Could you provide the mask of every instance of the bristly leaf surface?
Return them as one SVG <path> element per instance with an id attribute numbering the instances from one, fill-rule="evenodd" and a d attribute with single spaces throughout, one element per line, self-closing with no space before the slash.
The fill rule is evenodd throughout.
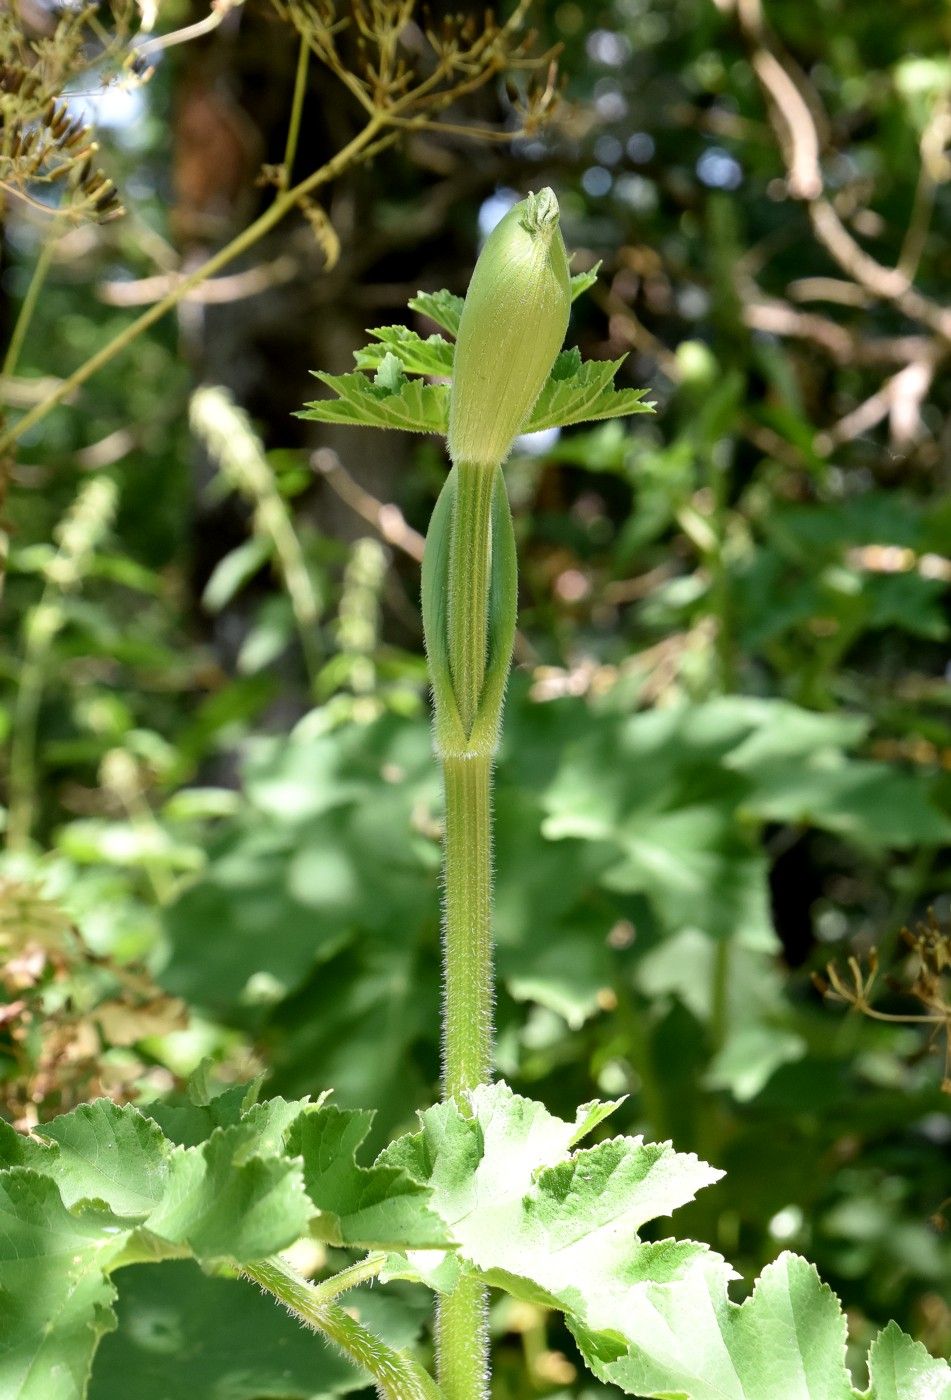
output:
<path id="1" fill-rule="evenodd" d="M 29 1138 L 0 1123 L 0 1394 L 7 1400 L 79 1400 L 85 1393 L 97 1343 L 114 1325 L 112 1271 L 123 1264 L 192 1258 L 206 1266 L 247 1264 L 280 1251 L 314 1229 L 341 1244 L 383 1243 L 410 1250 L 450 1242 L 441 1218 L 427 1209 L 429 1189 L 392 1166 L 359 1167 L 354 1154 L 368 1126 L 367 1115 L 278 1098 L 258 1104 L 242 1086 L 211 1099 L 156 1106 L 155 1117 L 105 1100 L 82 1106 L 42 1126 Z"/>
<path id="2" fill-rule="evenodd" d="M 382 1156 L 433 1187 L 432 1207 L 446 1219 L 458 1241 L 457 1253 L 437 1267 L 427 1256 L 393 1261 L 393 1273 L 425 1278 L 437 1288 L 450 1288 L 464 1269 L 517 1296 L 562 1309 L 589 1366 L 599 1378 L 638 1396 L 711 1400 L 875 1400 L 950 1400 L 951 1370 L 893 1327 L 872 1347 L 870 1390 L 855 1391 L 845 1361 L 846 1322 L 837 1299 L 806 1260 L 787 1252 L 769 1265 L 742 1306 L 729 1299 L 728 1287 L 735 1274 L 726 1261 L 701 1244 L 671 1239 L 645 1243 L 638 1233 L 647 1222 L 669 1214 L 722 1174 L 693 1156 L 676 1153 L 670 1145 L 620 1137 L 572 1152 L 578 1129 L 498 1084 L 472 1091 L 470 1116 L 448 1103 L 421 1114 L 422 1131 L 393 1143 Z"/>
<path id="3" fill-rule="evenodd" d="M 701 1244 L 673 1239 L 644 1242 L 642 1226 L 670 1214 L 722 1174 L 694 1156 L 637 1138 L 615 1137 L 588 1147 L 578 1146 L 619 1104 L 585 1104 L 571 1123 L 498 1084 L 476 1089 L 466 1112 L 450 1101 L 421 1114 L 421 1131 L 396 1140 L 368 1167 L 356 1161 L 370 1115 L 302 1101 L 254 1101 L 255 1091 L 239 1088 L 156 1109 L 154 1117 L 103 1100 L 59 1117 L 29 1138 L 0 1127 L 0 1394 L 13 1400 L 82 1400 L 98 1342 L 114 1325 L 112 1272 L 124 1264 L 193 1258 L 212 1268 L 252 1262 L 314 1232 L 338 1245 L 390 1249 L 390 1273 L 446 1290 L 466 1271 L 517 1296 L 562 1310 L 594 1375 L 637 1396 L 717 1400 L 951 1400 L 950 1368 L 890 1325 L 870 1349 L 868 1391 L 855 1390 L 845 1364 L 845 1321 L 838 1301 L 807 1261 L 786 1253 L 769 1265 L 742 1306 L 729 1299 L 730 1265 Z"/>

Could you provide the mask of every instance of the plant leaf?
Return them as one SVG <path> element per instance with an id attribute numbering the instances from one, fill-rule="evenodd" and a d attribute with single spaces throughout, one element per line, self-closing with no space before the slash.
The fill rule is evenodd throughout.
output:
<path id="1" fill-rule="evenodd" d="M 88 1400 L 149 1400 L 261 1400 L 266 1396 L 284 1400 L 317 1400 L 366 1388 L 368 1377 L 244 1279 L 208 1277 L 192 1261 L 173 1261 L 123 1270 L 118 1278 L 117 1329 L 101 1344 L 94 1367 Z M 348 1308 L 357 1307 L 377 1332 L 401 1347 L 414 1342 L 420 1320 L 401 1299 L 363 1289 L 347 1295 Z"/>
<path id="2" fill-rule="evenodd" d="M 453 1242 L 441 1217 L 429 1208 L 429 1190 L 398 1167 L 384 1165 L 358 1166 L 355 1154 L 368 1133 L 374 1115 L 368 1111 L 345 1111 L 329 1105 L 301 1116 L 289 1138 L 288 1151 L 303 1158 L 305 1189 L 321 1213 L 311 1231 L 337 1245 L 359 1246 L 363 1248 L 404 1248 L 446 1247 Z"/>
<path id="3" fill-rule="evenodd" d="M 458 330 L 465 299 L 443 289 L 432 293 L 419 292 L 408 303 L 409 308 L 428 318 L 454 337 L 458 335 Z"/>
<path id="4" fill-rule="evenodd" d="M 454 347 L 440 335 L 434 334 L 425 339 L 405 326 L 399 324 L 369 329 L 368 333 L 379 341 L 354 353 L 358 370 L 377 370 L 387 353 L 394 354 L 405 373 L 450 377 L 452 373 Z"/>
<path id="5" fill-rule="evenodd" d="M 573 302 L 595 285 L 603 262 L 599 260 L 592 268 L 585 272 L 578 273 L 571 276 L 570 283 L 571 298 Z"/>
<path id="6" fill-rule="evenodd" d="M 576 351 L 568 351 L 559 356 L 553 371 L 522 431 L 528 433 L 550 428 L 640 413 L 653 413 L 654 404 L 644 401 L 648 390 L 614 389 L 613 380 L 625 357 L 612 361 L 582 361 Z"/>
<path id="7" fill-rule="evenodd" d="M 572 1144 L 598 1120 L 593 1105 L 584 1105 L 574 1123 L 565 1122 L 500 1083 L 475 1090 L 470 1096 L 472 1116 L 465 1116 L 456 1104 L 440 1104 L 421 1115 L 422 1132 L 397 1140 L 379 1159 L 400 1166 L 433 1188 L 432 1206 L 441 1214 L 458 1242 L 461 1261 L 518 1297 L 550 1303 L 584 1320 L 593 1299 L 605 1291 L 625 1293 L 634 1259 L 649 1260 L 636 1231 L 648 1220 L 669 1213 L 722 1174 L 693 1157 L 675 1153 L 669 1144 L 645 1145 L 640 1138 L 617 1138 L 571 1153 Z M 700 1245 L 669 1243 L 662 1261 L 664 1278 L 675 1255 L 677 1271 L 703 1250 Z"/>
<path id="8" fill-rule="evenodd" d="M 468 1116 L 455 1103 L 441 1104 L 421 1115 L 422 1131 L 394 1142 L 378 1160 L 398 1165 L 433 1188 L 432 1203 L 459 1241 L 457 1255 L 435 1267 L 424 1259 L 393 1260 L 393 1273 L 422 1278 L 439 1289 L 451 1288 L 463 1268 L 521 1298 L 562 1309 L 589 1366 L 600 1379 L 638 1396 L 685 1400 L 857 1400 L 846 1365 L 846 1322 L 837 1299 L 806 1260 L 785 1252 L 764 1270 L 750 1297 L 740 1305 L 728 1298 L 733 1269 L 718 1255 L 693 1242 L 668 1239 L 645 1244 L 638 1233 L 647 1222 L 669 1214 L 722 1173 L 666 1144 L 646 1144 L 639 1138 L 615 1138 L 579 1151 L 570 1151 L 580 1131 L 597 1116 L 587 1104 L 572 1126 L 498 1084 L 473 1091 Z M 864 1400 L 947 1400 L 951 1371 L 894 1329 L 877 1341 L 871 1361 L 872 1388 Z"/>
<path id="9" fill-rule="evenodd" d="M 254 534 L 226 554 L 215 566 L 202 593 L 201 601 L 204 608 L 213 613 L 221 612 L 259 571 L 272 555 L 272 543 L 266 536 Z"/>
<path id="10" fill-rule="evenodd" d="M 109 1100 L 98 1100 L 42 1125 L 36 1134 L 53 1141 L 50 1147 L 41 1147 L 28 1139 L 21 1139 L 25 1161 L 54 1179 L 67 1208 L 84 1199 L 104 1201 L 116 1214 L 129 1218 L 144 1219 L 162 1199 L 168 1179 L 171 1147 L 158 1126 L 132 1106 L 120 1106 Z"/>
<path id="11" fill-rule="evenodd" d="M 730 1270 L 714 1255 L 666 1288 L 637 1283 L 629 1292 L 622 1320 L 629 1346 L 624 1357 L 605 1363 L 586 1351 L 586 1358 L 597 1376 L 641 1397 L 687 1394 L 694 1400 L 804 1400 L 850 1400 L 854 1394 L 845 1362 L 846 1323 L 835 1295 L 820 1280 L 813 1266 L 795 1255 L 783 1254 L 765 1269 L 752 1294 L 741 1306 L 730 1302 L 727 1293 Z M 597 1319 L 616 1318 L 614 1310 Z"/>
<path id="12" fill-rule="evenodd" d="M 359 370 L 348 374 L 336 375 L 320 372 L 315 375 L 338 397 L 309 403 L 296 416 L 313 421 L 404 430 L 419 433 L 446 434 L 448 422 L 449 388 L 444 385 L 429 385 L 417 380 L 403 379 L 399 382 L 381 383 L 372 382 Z M 378 371 L 383 372 L 386 355 Z"/>
<path id="13" fill-rule="evenodd" d="M 54 1180 L 22 1166 L 0 1172 L 0 1394 L 7 1400 L 81 1400 L 99 1338 L 116 1324 L 111 1306 L 116 1293 L 105 1273 L 125 1242 L 127 1234 L 118 1218 L 106 1210 L 89 1209 L 78 1215 L 66 1210 Z"/>
<path id="14" fill-rule="evenodd" d="M 890 1322 L 872 1343 L 869 1354 L 870 1385 L 864 1400 L 951 1400 L 951 1369 L 946 1362 L 932 1357 L 923 1345 L 904 1334 L 895 1322 Z"/>
<path id="15" fill-rule="evenodd" d="M 187 1245 L 197 1259 L 231 1258 L 239 1261 L 258 1259 L 288 1246 L 305 1232 L 313 1211 L 304 1190 L 300 1165 L 285 1156 L 252 1156 L 261 1145 L 253 1125 L 242 1123 L 231 1128 L 217 1129 L 203 1146 L 177 1150 L 171 1161 L 168 1184 L 162 1200 L 145 1224 L 146 1229 L 168 1243 Z"/>

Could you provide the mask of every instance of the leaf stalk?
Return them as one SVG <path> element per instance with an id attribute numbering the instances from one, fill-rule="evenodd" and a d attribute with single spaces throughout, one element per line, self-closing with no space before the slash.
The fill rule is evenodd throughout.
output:
<path id="1" fill-rule="evenodd" d="M 366 1328 L 338 1303 L 327 1297 L 323 1285 L 314 1285 L 303 1278 L 278 1255 L 243 1267 L 244 1274 L 281 1303 L 305 1325 L 322 1333 L 356 1364 L 371 1375 L 382 1400 L 438 1400 L 439 1392 L 431 1377 L 413 1358 L 389 1345 Z"/>

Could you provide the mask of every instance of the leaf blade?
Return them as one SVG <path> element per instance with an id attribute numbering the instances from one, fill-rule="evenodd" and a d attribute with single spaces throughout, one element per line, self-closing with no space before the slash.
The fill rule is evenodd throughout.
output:
<path id="1" fill-rule="evenodd" d="M 359 370 L 347 374 L 335 375 L 320 372 L 315 376 L 334 392 L 336 398 L 313 401 L 295 416 L 311 421 L 354 426 L 365 426 L 429 434 L 445 434 L 448 423 L 449 390 L 447 386 L 425 384 L 418 380 L 407 379 L 395 390 L 373 383 Z"/>

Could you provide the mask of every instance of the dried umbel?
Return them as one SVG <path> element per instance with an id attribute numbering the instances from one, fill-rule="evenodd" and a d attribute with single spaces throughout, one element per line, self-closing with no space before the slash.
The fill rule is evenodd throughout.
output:
<path id="1" fill-rule="evenodd" d="M 465 300 L 455 352 L 448 441 L 452 461 L 495 466 L 505 459 L 547 380 L 567 330 L 571 299 L 568 264 L 559 224 L 559 206 L 554 192 L 549 187 L 515 205 L 490 234 L 476 265 Z"/>
<path id="2" fill-rule="evenodd" d="M 114 185 L 98 166 L 98 148 L 88 122 L 71 109 L 64 94 L 81 83 L 105 85 L 121 68 L 130 73 L 134 66 L 122 60 L 133 7 L 124 0 L 117 0 L 111 9 L 116 31 L 105 43 L 93 24 L 94 8 L 79 6 L 62 10 L 51 33 L 38 34 L 23 18 L 18 7 L 0 7 L 0 181 L 5 191 L 46 213 L 56 213 L 74 223 L 88 218 L 104 223 L 123 212 Z"/>

